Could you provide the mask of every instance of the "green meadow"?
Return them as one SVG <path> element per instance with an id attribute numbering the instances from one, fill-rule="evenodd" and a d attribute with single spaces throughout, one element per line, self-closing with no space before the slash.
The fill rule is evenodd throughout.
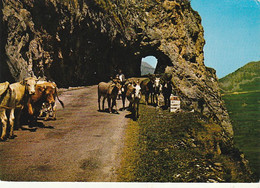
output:
<path id="1" fill-rule="evenodd" d="M 252 170 L 259 179 L 260 177 L 260 105 L 260 91 L 256 92 L 253 92 L 233 94 L 228 94 L 223 96 L 225 103 L 231 119 L 234 131 L 234 137 L 235 145 L 244 153 L 246 158 L 249 160 L 249 164 Z"/>
<path id="2" fill-rule="evenodd" d="M 227 109 L 231 119 L 234 131 L 234 137 L 235 145 L 244 153 L 246 157 L 249 161 L 250 166 L 252 170 L 255 174 L 257 179 L 260 180 L 260 137 L 260 82 L 260 61 L 256 61 L 254 62 L 250 62 L 245 65 L 234 72 L 220 79 L 219 82 L 220 87 L 223 93 L 223 98 L 225 102 Z"/>

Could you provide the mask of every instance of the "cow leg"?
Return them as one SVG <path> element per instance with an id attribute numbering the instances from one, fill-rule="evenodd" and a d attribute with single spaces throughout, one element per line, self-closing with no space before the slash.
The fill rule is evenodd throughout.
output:
<path id="1" fill-rule="evenodd" d="M 145 93 L 145 99 L 146 105 L 148 105 L 149 95 L 149 93 Z"/>
<path id="2" fill-rule="evenodd" d="M 139 117 L 139 100 L 136 105 L 136 114 L 138 115 L 136 115 L 138 119 Z"/>
<path id="3" fill-rule="evenodd" d="M 50 112 L 49 107 L 46 112 L 46 117 L 45 115 L 44 121 L 47 121 L 48 120 L 50 116 Z"/>
<path id="4" fill-rule="evenodd" d="M 133 120 L 136 120 L 136 113 L 135 102 L 133 102 L 132 105 L 132 110 Z"/>
<path id="5" fill-rule="evenodd" d="M 104 106 L 105 100 L 106 98 L 104 96 L 102 103 L 102 109 L 104 112 Z"/>
<path id="6" fill-rule="evenodd" d="M 12 138 L 10 139 L 14 138 L 14 124 L 15 120 L 14 111 L 16 109 L 11 109 L 11 110 L 9 118 L 10 128 L 10 133 L 9 138 Z"/>
<path id="7" fill-rule="evenodd" d="M 123 111 L 125 108 L 125 96 L 123 94 L 122 97 Z"/>
<path id="8" fill-rule="evenodd" d="M 112 100 L 112 108 L 111 108 L 112 110 L 114 105 L 115 107 L 116 113 L 118 111 L 117 106 L 116 99 L 114 100 Z"/>
<path id="9" fill-rule="evenodd" d="M 6 114 L 6 110 L 5 109 L 1 109 L 0 113 L 0 117 L 2 125 L 2 134 L 0 139 L 3 140 L 4 140 L 6 136 L 7 124 L 7 119 L 8 121 Z"/>
<path id="10" fill-rule="evenodd" d="M 52 111 L 53 113 L 53 108 L 52 104 L 48 104 L 46 115 L 44 119 L 44 121 L 46 121 L 50 119 L 50 115 Z"/>
<path id="11" fill-rule="evenodd" d="M 39 117 L 42 117 L 43 115 L 43 109 L 41 109 L 39 115 Z"/>
<path id="12" fill-rule="evenodd" d="M 56 109 L 57 107 L 55 103 L 52 108 L 53 116 L 53 120 L 56 120 Z"/>
<path id="13" fill-rule="evenodd" d="M 169 100 L 167 96 L 165 96 L 164 99 L 164 105 L 167 110 L 169 106 Z"/>
<path id="14" fill-rule="evenodd" d="M 129 105 L 129 109 L 132 110 L 132 102 L 130 100 Z"/>
<path id="15" fill-rule="evenodd" d="M 100 112 L 100 103 L 101 95 L 98 95 L 98 106 Z"/>
<path id="16" fill-rule="evenodd" d="M 115 109 L 117 113 L 118 110 L 116 100 L 115 101 Z"/>
<path id="17" fill-rule="evenodd" d="M 17 129 L 20 129 L 21 127 L 20 121 L 21 113 L 21 109 L 16 109 L 15 116 L 16 114 L 15 122 Z"/>
<path id="18" fill-rule="evenodd" d="M 111 98 L 108 97 L 107 99 L 108 103 L 109 113 L 112 113 L 111 104 Z"/>
<path id="19" fill-rule="evenodd" d="M 113 108 L 115 104 L 114 103 L 114 99 L 111 99 L 110 104 L 111 104 L 110 109 L 111 109 L 110 113 L 112 113 Z"/>
<path id="20" fill-rule="evenodd" d="M 156 94 L 156 106 L 159 106 L 158 97 L 160 95 Z"/>
<path id="21" fill-rule="evenodd" d="M 170 97 L 171 96 L 167 97 L 167 108 L 170 107 Z"/>

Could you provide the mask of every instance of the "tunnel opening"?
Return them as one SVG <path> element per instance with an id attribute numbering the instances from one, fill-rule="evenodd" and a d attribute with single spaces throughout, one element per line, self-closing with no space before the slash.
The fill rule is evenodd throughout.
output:
<path id="1" fill-rule="evenodd" d="M 144 76 L 150 73 L 151 74 L 158 74 L 165 73 L 166 67 L 169 66 L 173 66 L 173 64 L 170 58 L 165 54 L 161 51 L 157 50 L 150 50 L 154 53 L 147 53 L 147 51 L 145 51 L 146 53 L 141 54 L 140 67 L 141 76 Z"/>
<path id="2" fill-rule="evenodd" d="M 156 57 L 152 56 L 145 56 L 147 57 L 143 57 L 141 61 L 141 76 L 147 75 L 149 74 L 153 74 L 155 73 L 155 69 L 157 65 L 158 61 Z"/>

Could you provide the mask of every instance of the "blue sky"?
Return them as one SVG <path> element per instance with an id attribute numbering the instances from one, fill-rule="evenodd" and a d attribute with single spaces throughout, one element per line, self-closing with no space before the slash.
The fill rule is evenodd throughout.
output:
<path id="1" fill-rule="evenodd" d="M 206 41 L 204 48 L 205 65 L 216 69 L 218 78 L 220 78 L 234 71 L 251 61 L 256 61 L 260 60 L 260 0 L 191 0 L 191 5 L 194 10 L 198 11 L 202 19 L 202 23 L 204 30 L 204 37 Z M 149 63 L 153 66 L 156 64 L 156 59 L 149 57 L 143 60 Z"/>

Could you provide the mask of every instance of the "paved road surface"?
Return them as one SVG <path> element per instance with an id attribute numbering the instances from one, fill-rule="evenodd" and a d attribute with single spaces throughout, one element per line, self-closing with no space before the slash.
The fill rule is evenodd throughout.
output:
<path id="1" fill-rule="evenodd" d="M 64 91 L 60 97 L 65 105 L 65 110 L 58 106 L 57 120 L 44 122 L 45 128 L 38 127 L 35 131 L 31 130 L 24 130 L 14 131 L 17 136 L 13 141 L 9 139 L 4 142 L 0 142 L 0 174 L 1 180 L 16 181 L 92 181 L 99 182 L 116 181 L 115 169 L 119 164 L 119 153 L 123 143 L 124 130 L 127 122 L 126 115 L 130 113 L 126 111 L 119 111 L 119 114 L 112 114 L 97 111 L 97 86 L 91 86 L 80 89 Z M 118 101 L 118 107 L 122 107 L 121 101 Z"/>

